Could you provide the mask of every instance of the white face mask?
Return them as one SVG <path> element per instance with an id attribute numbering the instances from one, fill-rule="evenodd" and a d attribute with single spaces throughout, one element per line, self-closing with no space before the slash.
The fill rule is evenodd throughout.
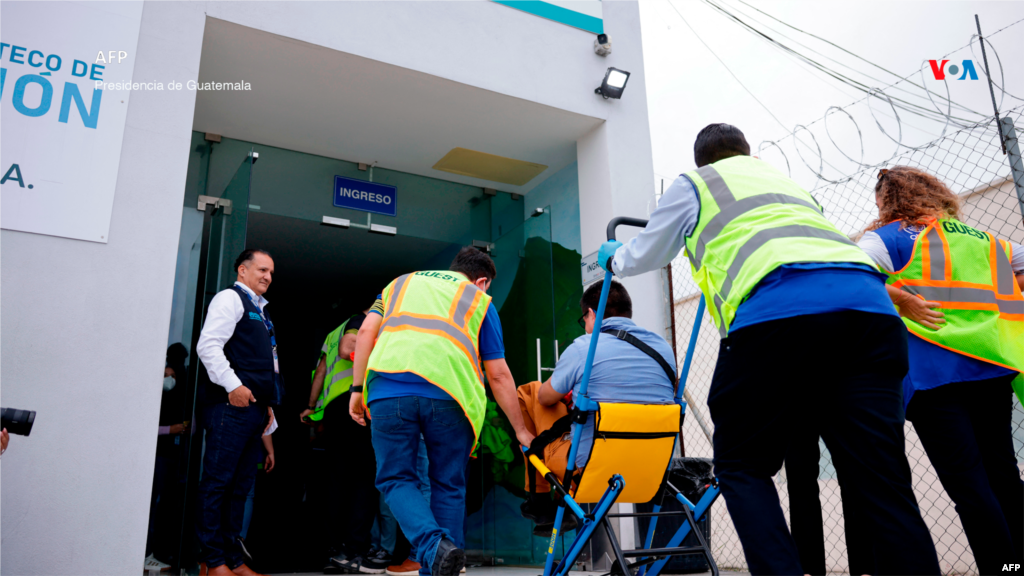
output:
<path id="1" fill-rule="evenodd" d="M 163 380 L 163 390 L 168 391 L 172 390 L 176 384 L 175 378 L 171 376 L 166 376 Z"/>

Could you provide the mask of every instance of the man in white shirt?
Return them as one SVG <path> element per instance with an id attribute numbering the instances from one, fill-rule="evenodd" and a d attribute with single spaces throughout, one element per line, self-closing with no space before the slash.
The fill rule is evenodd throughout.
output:
<path id="1" fill-rule="evenodd" d="M 205 385 L 206 404 L 204 418 L 206 448 L 198 497 L 197 535 L 200 545 L 200 575 L 205 576 L 259 576 L 243 562 L 243 552 L 238 540 L 242 525 L 246 498 L 254 483 L 257 466 L 262 457 L 262 434 L 273 421 L 272 406 L 281 405 L 284 389 L 280 376 L 274 327 L 264 308 L 269 303 L 263 296 L 272 281 L 274 263 L 268 252 L 248 248 L 236 259 L 237 280 L 231 288 L 219 292 L 211 301 L 197 347 L 197 353 L 204 367 L 199 378 Z"/>

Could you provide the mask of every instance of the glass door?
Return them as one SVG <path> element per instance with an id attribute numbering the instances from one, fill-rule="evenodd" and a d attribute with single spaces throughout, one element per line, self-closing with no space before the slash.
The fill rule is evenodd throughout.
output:
<path id="1" fill-rule="evenodd" d="M 190 423 L 190 434 L 184 435 L 181 445 L 180 477 L 184 483 L 178 543 L 180 567 L 189 573 L 198 573 L 194 522 L 195 498 L 200 478 L 204 439 L 202 422 L 196 417 L 202 414 L 202 391 L 197 389 L 199 361 L 195 352 L 208 305 L 217 292 L 230 287 L 237 277 L 233 267 L 235 259 L 245 248 L 245 244 L 250 192 L 254 163 L 258 157 L 251 149 L 226 185 L 216 194 L 199 196 L 200 205 L 203 210 L 203 220 L 198 271 L 195 281 L 197 292 L 193 317 L 190 351 L 192 352 L 188 368 L 186 410 Z"/>
<path id="2" fill-rule="evenodd" d="M 501 318 L 506 358 L 517 385 L 549 378 L 560 353 L 571 341 L 571 336 L 559 341 L 559 324 L 555 306 L 555 281 L 550 208 L 538 209 L 519 225 L 496 239 L 492 244 L 490 253 L 495 262 L 497 274 L 490 291 Z M 524 498 L 525 463 L 507 419 L 496 405 L 489 407 L 477 459 L 470 463 L 470 493 L 467 499 L 466 548 L 471 562 L 487 565 L 539 565 L 544 563 L 549 536 L 533 536 L 533 523 L 521 517 L 519 507 Z"/>

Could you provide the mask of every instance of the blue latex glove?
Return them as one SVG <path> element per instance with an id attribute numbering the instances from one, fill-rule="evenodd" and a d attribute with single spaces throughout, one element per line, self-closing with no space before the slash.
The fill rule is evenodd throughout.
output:
<path id="1" fill-rule="evenodd" d="M 615 253 L 623 244 L 616 240 L 610 240 L 601 245 L 598 255 L 598 262 L 603 270 L 610 271 L 610 266 L 609 259 L 614 257 Z"/>

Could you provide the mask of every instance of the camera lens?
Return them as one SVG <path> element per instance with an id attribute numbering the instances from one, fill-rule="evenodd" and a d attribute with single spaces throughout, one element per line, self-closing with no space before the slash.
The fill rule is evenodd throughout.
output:
<path id="1" fill-rule="evenodd" d="M 6 428 L 9 434 L 14 434 L 28 436 L 34 423 L 35 411 L 9 408 L 0 408 L 0 428 Z"/>

